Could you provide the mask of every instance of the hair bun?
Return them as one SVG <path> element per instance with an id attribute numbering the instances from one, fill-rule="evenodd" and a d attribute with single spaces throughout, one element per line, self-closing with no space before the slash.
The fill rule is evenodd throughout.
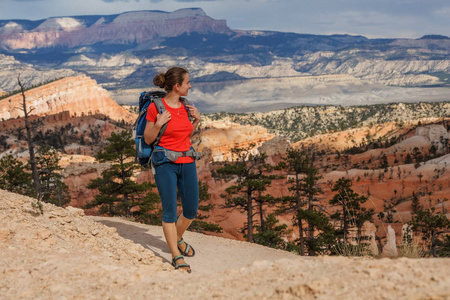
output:
<path id="1" fill-rule="evenodd" d="M 156 75 L 153 80 L 153 84 L 156 86 L 161 87 L 159 88 L 164 88 L 165 86 L 165 74 L 163 73 Z"/>

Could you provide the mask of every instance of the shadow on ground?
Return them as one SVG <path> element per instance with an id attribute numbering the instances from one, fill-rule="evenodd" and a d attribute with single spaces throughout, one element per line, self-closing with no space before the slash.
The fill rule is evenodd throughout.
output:
<path id="1" fill-rule="evenodd" d="M 116 222 L 99 218 L 94 220 L 105 225 L 106 226 L 116 228 L 118 234 L 123 238 L 131 240 L 136 243 L 141 244 L 145 248 L 150 250 L 154 252 L 156 256 L 162 258 L 163 262 L 172 263 L 164 257 L 162 253 L 170 253 L 169 249 L 166 243 L 161 229 L 161 235 L 155 235 L 151 234 L 148 230 L 137 225 L 125 224 L 121 222 Z"/>

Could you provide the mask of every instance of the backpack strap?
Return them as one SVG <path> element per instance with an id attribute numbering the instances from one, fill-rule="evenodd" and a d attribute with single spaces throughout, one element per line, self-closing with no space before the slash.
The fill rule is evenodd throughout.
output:
<path id="1" fill-rule="evenodd" d="M 158 115 L 160 113 L 162 113 L 165 111 L 165 107 L 161 97 L 157 96 L 155 97 L 154 97 L 153 101 L 155 104 L 157 111 Z M 155 140 L 153 144 L 154 145 L 153 147 L 157 146 L 159 142 L 167 127 L 168 123 L 167 121 L 161 128 L 156 139 Z"/>
<path id="2" fill-rule="evenodd" d="M 185 107 L 187 111 L 188 115 L 188 119 L 192 122 L 194 118 L 192 116 L 190 113 L 189 109 L 185 106 L 188 105 L 192 105 L 186 98 L 182 97 L 180 97 L 180 99 Z"/>

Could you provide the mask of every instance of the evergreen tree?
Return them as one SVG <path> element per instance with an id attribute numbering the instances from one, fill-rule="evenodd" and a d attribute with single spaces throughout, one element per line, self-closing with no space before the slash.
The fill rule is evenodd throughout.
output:
<path id="1" fill-rule="evenodd" d="M 36 195 L 34 188 L 32 184 L 32 178 L 30 173 L 26 171 L 27 166 L 22 162 L 16 159 L 11 155 L 8 154 L 0 159 L 0 189 L 8 190 L 8 191 L 32 197 L 35 197 Z"/>
<path id="2" fill-rule="evenodd" d="M 341 207 L 341 211 L 334 214 L 332 217 L 341 221 L 341 229 L 339 233 L 341 236 L 343 245 L 347 245 L 349 230 L 352 226 L 357 228 L 357 241 L 359 244 L 361 236 L 360 235 L 362 226 L 366 220 L 372 220 L 372 216 L 374 212 L 373 209 L 368 210 L 360 206 L 367 201 L 367 197 L 358 195 L 352 188 L 352 180 L 341 177 L 335 184 L 331 190 L 338 193 L 328 202 L 332 205 L 337 205 Z"/>
<path id="3" fill-rule="evenodd" d="M 435 257 L 437 256 L 437 248 L 438 240 L 439 236 L 447 232 L 450 228 L 450 220 L 444 214 L 436 212 L 434 206 L 430 209 L 422 209 L 417 212 L 417 214 L 413 215 L 411 220 L 409 223 L 412 227 L 414 231 L 420 232 L 422 234 L 423 238 L 429 245 L 430 250 L 432 255 Z"/>
<path id="4" fill-rule="evenodd" d="M 335 242 L 335 231 L 333 226 L 330 222 L 329 218 L 322 211 L 309 210 L 301 210 L 298 212 L 299 218 L 307 220 L 309 228 L 313 228 L 315 235 L 306 239 L 306 247 L 308 251 L 309 256 L 314 256 L 318 253 L 325 253 L 329 251 L 329 250 Z"/>
<path id="5" fill-rule="evenodd" d="M 276 217 L 274 213 L 271 213 L 266 216 L 264 224 L 265 224 L 265 228 L 263 230 L 261 226 L 256 226 L 257 233 L 254 234 L 254 239 L 256 243 L 266 246 L 279 249 L 283 249 L 283 250 L 287 248 L 287 244 L 281 236 L 286 236 L 288 233 L 287 224 L 277 225 L 279 222 Z"/>
<path id="6" fill-rule="evenodd" d="M 387 169 L 389 166 L 388 160 L 386 154 L 383 154 L 380 159 L 380 161 L 379 168 L 381 169 L 385 169 L 387 172 Z"/>
<path id="7" fill-rule="evenodd" d="M 318 171 L 313 165 L 313 157 L 306 155 L 303 151 L 295 149 L 289 149 L 287 155 L 282 163 L 280 163 L 279 167 L 287 170 L 293 177 L 288 180 L 289 190 L 293 193 L 292 196 L 283 197 L 282 207 L 278 212 L 290 213 L 294 213 L 293 222 L 293 226 L 298 226 L 299 232 L 298 247 L 299 245 L 301 255 L 305 255 L 305 248 L 307 249 L 310 256 L 316 255 L 316 252 L 323 247 L 325 242 L 332 242 L 333 239 L 325 238 L 333 236 L 334 230 L 327 217 L 315 209 L 316 205 L 314 204 L 315 198 L 321 191 L 318 184 L 318 180 L 322 177 L 318 175 Z M 303 229 L 303 221 L 307 221 L 308 227 Z M 307 237 L 306 242 L 303 234 L 306 229 Z M 317 236 L 314 232 L 318 232 Z"/>
<path id="8" fill-rule="evenodd" d="M 54 147 L 44 145 L 39 147 L 36 154 L 36 166 L 38 171 L 41 190 L 41 200 L 58 206 L 62 206 L 70 202 L 70 197 L 67 185 L 63 181 L 59 172 L 63 169 L 59 165 L 60 157 Z"/>
<path id="9" fill-rule="evenodd" d="M 450 236 L 448 233 L 441 242 L 441 240 L 439 240 L 437 241 L 437 245 L 439 248 L 438 252 L 437 250 L 437 255 L 440 257 L 450 257 Z"/>
<path id="10" fill-rule="evenodd" d="M 414 215 L 418 213 L 422 208 L 422 206 L 420 204 L 419 198 L 417 194 L 414 191 L 412 195 L 411 206 L 411 213 Z"/>
<path id="11" fill-rule="evenodd" d="M 405 162 L 403 163 L 407 164 L 411 164 L 413 161 L 412 157 L 411 157 L 410 153 L 407 153 L 406 157 L 405 155 Z"/>
<path id="12" fill-rule="evenodd" d="M 283 197 L 282 202 L 283 205 L 279 212 L 284 213 L 294 213 L 293 222 L 293 226 L 298 226 L 299 234 L 298 242 L 300 249 L 300 254 L 305 256 L 305 242 L 304 235 L 303 220 L 301 212 L 303 207 L 306 205 L 306 201 L 302 197 L 302 187 L 301 189 L 302 174 L 306 173 L 309 163 L 309 162 L 304 152 L 296 149 L 289 149 L 287 155 L 279 165 L 278 168 L 286 169 L 289 174 L 295 177 L 288 179 L 289 189 L 294 195 Z"/>
<path id="13" fill-rule="evenodd" d="M 258 195 L 266 190 L 266 187 L 270 185 L 273 179 L 277 178 L 277 176 L 265 175 L 264 172 L 270 171 L 270 166 L 264 162 L 266 155 L 262 153 L 255 155 L 251 153 L 251 149 L 253 149 L 255 145 L 251 143 L 248 147 L 244 148 L 237 147 L 232 149 L 232 153 L 236 158 L 231 164 L 227 164 L 217 170 L 218 175 L 227 178 L 236 178 L 236 183 L 226 189 L 226 194 L 222 195 L 226 200 L 225 207 L 235 208 L 239 208 L 247 213 L 247 219 L 246 234 L 248 242 L 254 242 L 253 234 L 254 224 L 254 215 L 258 212 L 254 212 L 254 206 Z"/>
<path id="14" fill-rule="evenodd" d="M 215 206 L 212 204 L 202 205 L 202 203 L 209 201 L 212 195 L 208 191 L 208 184 L 205 182 L 199 181 L 199 212 L 196 217 L 193 221 L 189 228 L 190 231 L 200 232 L 202 233 L 205 231 L 220 233 L 222 232 L 223 228 L 216 224 L 209 222 L 203 220 L 206 219 L 210 216 L 200 213 L 203 212 L 208 212 Z"/>
<path id="15" fill-rule="evenodd" d="M 131 131 L 122 131 L 118 133 L 113 132 L 107 140 L 110 144 L 97 154 L 96 159 L 101 162 L 111 162 L 111 167 L 103 172 L 102 177 L 92 180 L 88 187 L 91 189 L 98 189 L 99 193 L 94 200 L 86 204 L 85 208 L 99 207 L 99 212 L 103 214 L 114 215 L 120 215 L 130 217 L 135 217 L 145 222 L 160 223 L 156 215 L 151 213 L 159 202 L 159 197 L 151 190 L 155 185 L 148 183 L 139 184 L 132 180 L 134 170 L 141 168 L 135 161 L 135 155 L 134 142 Z"/>

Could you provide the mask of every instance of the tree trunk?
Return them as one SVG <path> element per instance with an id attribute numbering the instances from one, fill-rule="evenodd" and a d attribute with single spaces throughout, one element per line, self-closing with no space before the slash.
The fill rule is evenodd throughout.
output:
<path id="1" fill-rule="evenodd" d="M 347 221 L 347 215 L 345 206 L 343 206 L 343 233 L 344 245 L 347 245 L 347 226 L 348 228 Z"/>
<path id="2" fill-rule="evenodd" d="M 311 223 L 309 221 L 308 224 L 308 238 L 310 242 L 314 241 L 314 229 Z M 308 197 L 308 210 L 312 212 L 313 210 L 313 205 L 312 200 L 313 202 L 313 197 L 314 196 L 310 195 Z M 316 254 L 314 250 L 313 250 L 310 246 L 308 250 L 309 256 L 315 256 Z"/>
<path id="3" fill-rule="evenodd" d="M 260 220 L 261 228 L 261 232 L 263 232 L 267 229 L 265 229 L 265 225 L 263 209 L 263 203 L 261 202 L 259 202 L 259 208 Z"/>
<path id="4" fill-rule="evenodd" d="M 297 217 L 298 226 L 299 230 L 299 241 L 301 253 L 299 253 L 303 256 L 305 255 L 304 246 L 304 241 L 303 230 L 302 219 L 299 217 Z"/>
<path id="5" fill-rule="evenodd" d="M 437 257 L 436 248 L 435 233 L 433 229 L 431 232 L 431 250 L 433 257 Z"/>
<path id="6" fill-rule="evenodd" d="M 37 169 L 35 154 L 35 149 L 34 144 L 32 140 L 32 130 L 30 125 L 27 107 L 26 102 L 25 90 L 23 85 L 20 80 L 20 74 L 18 77 L 18 83 L 20 87 L 23 100 L 22 104 L 22 108 L 24 112 L 25 128 L 26 128 L 27 138 L 28 147 L 30 155 L 30 162 L 32 174 L 34 190 L 36 191 L 38 201 L 40 201 L 42 197 L 41 192 L 41 187 L 39 179 L 39 175 Z"/>
<path id="7" fill-rule="evenodd" d="M 248 242 L 254 243 L 253 234 L 253 221 L 252 223 L 253 215 L 252 196 L 252 194 L 250 190 L 248 190 L 247 193 L 247 236 Z"/>
<path id="8" fill-rule="evenodd" d="M 299 217 L 299 209 L 301 209 L 300 189 L 300 184 L 299 175 L 300 174 L 296 173 L 296 203 L 297 219 L 299 231 L 299 242 L 300 246 L 301 254 L 303 257 L 305 255 L 303 229 L 302 218 Z"/>

